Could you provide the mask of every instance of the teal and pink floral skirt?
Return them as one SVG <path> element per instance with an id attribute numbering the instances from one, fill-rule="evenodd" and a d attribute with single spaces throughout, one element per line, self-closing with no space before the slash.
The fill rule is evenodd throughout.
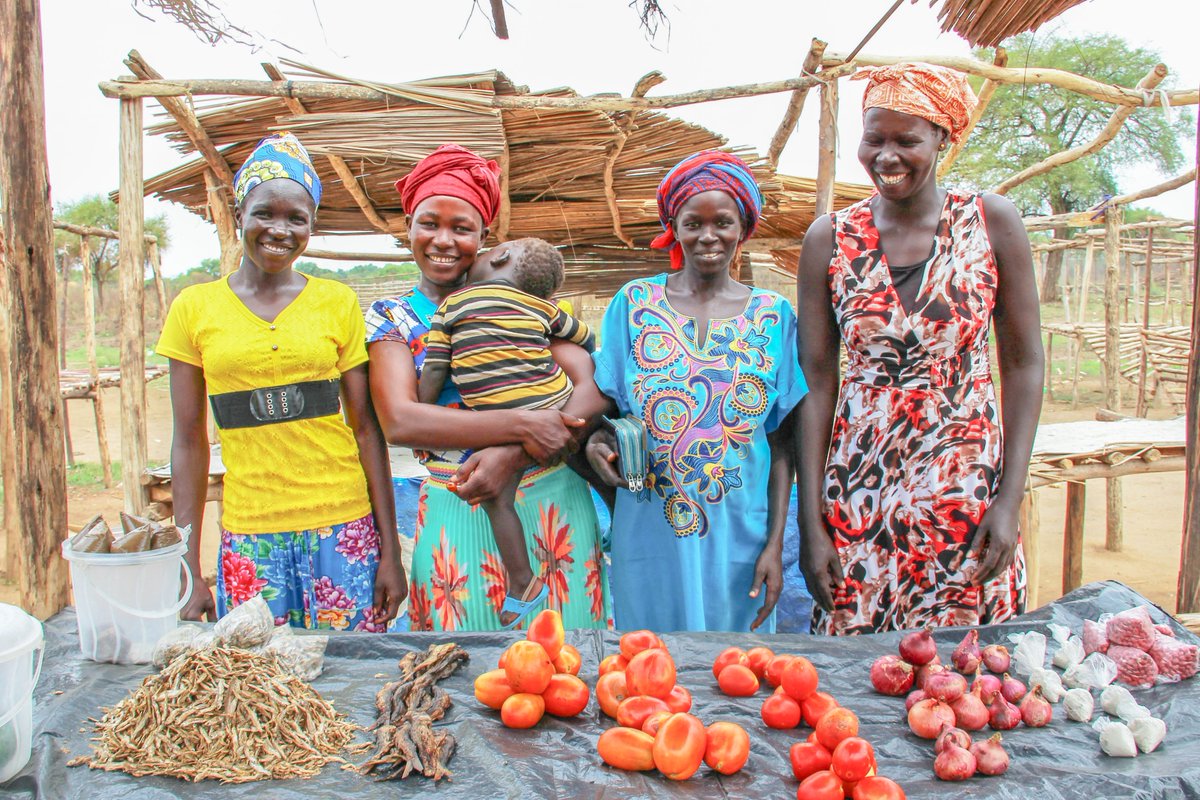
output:
<path id="1" fill-rule="evenodd" d="M 467 504 L 446 488 L 446 481 L 458 467 L 433 460 L 425 464 L 431 474 L 420 489 L 409 597 L 409 613 L 412 630 L 481 631 L 500 630 L 499 613 L 506 591 L 506 577 L 485 510 Z M 532 570 L 550 586 L 546 607 L 561 611 L 565 629 L 611 627 L 611 613 L 597 516 L 586 482 L 565 465 L 528 471 L 518 490 L 515 507 L 524 529 Z"/>
<path id="2" fill-rule="evenodd" d="M 379 537 L 372 514 L 350 522 L 301 531 L 260 534 L 238 534 L 222 529 L 218 564 L 216 605 L 218 617 L 260 593 L 275 617 L 276 625 L 288 624 L 302 628 L 384 632 L 387 626 L 376 618 L 374 607 L 374 584 L 379 557 Z"/>

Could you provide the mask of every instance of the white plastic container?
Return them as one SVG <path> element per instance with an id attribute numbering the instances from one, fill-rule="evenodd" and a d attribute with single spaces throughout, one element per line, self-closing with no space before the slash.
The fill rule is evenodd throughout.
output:
<path id="1" fill-rule="evenodd" d="M 40 622 L 17 607 L 0 603 L 0 784 L 7 782 L 25 767 L 30 758 L 32 746 L 32 707 L 33 691 L 40 673 L 44 648 L 42 626 Z"/>
<path id="2" fill-rule="evenodd" d="M 72 551 L 69 541 L 63 541 L 62 555 L 69 563 L 78 621 L 80 647 L 83 656 L 94 661 L 120 663 L 149 663 L 156 643 L 163 635 L 178 626 L 177 614 L 186 603 L 192 589 L 193 576 L 184 559 L 188 547 L 185 541 L 166 548 L 136 553 L 86 553 Z M 186 589 L 180 593 L 181 567 L 186 577 Z"/>

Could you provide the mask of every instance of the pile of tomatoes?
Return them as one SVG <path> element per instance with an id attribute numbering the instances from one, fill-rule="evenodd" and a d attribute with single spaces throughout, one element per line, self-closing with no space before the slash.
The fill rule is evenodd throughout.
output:
<path id="1" fill-rule="evenodd" d="M 590 695 L 589 687 L 578 675 L 582 659 L 576 648 L 564 642 L 565 636 L 561 615 L 555 610 L 543 610 L 528 627 L 526 638 L 511 645 L 500 658 L 498 668 L 477 677 L 474 686 L 476 699 L 485 706 L 499 711 L 503 725 L 512 728 L 530 728 L 537 724 L 546 713 L 560 717 L 574 717 L 586 708 Z"/>
<path id="2" fill-rule="evenodd" d="M 801 722 L 814 729 L 806 741 L 798 742 L 791 747 L 789 755 L 794 775 L 801 783 L 797 793 L 798 800 L 842 800 L 848 798 L 867 800 L 894 800 L 906 796 L 899 785 L 887 778 L 876 775 L 877 765 L 872 745 L 858 734 L 858 718 L 851 710 L 841 707 L 831 695 L 818 690 L 819 676 L 813 664 L 802 656 L 778 655 L 763 646 L 745 651 L 731 646 L 721 652 L 713 662 L 713 673 L 721 690 L 728 695 L 742 697 L 754 696 L 763 681 L 774 688 L 774 692 L 764 699 L 760 711 L 764 724 L 773 729 L 795 729 Z"/>
<path id="3" fill-rule="evenodd" d="M 634 631 L 620 638 L 620 652 L 602 660 L 596 691 L 601 710 L 618 721 L 618 727 L 607 730 L 599 737 L 598 750 L 601 758 L 612 767 L 634 771 L 656 769 L 672 780 L 685 780 L 693 775 L 703 763 L 721 774 L 733 774 L 744 766 L 749 757 L 750 739 L 743 727 L 731 722 L 715 722 L 706 727 L 700 719 L 689 713 L 692 703 L 690 692 L 676 683 L 676 666 L 664 643 L 651 631 Z"/>

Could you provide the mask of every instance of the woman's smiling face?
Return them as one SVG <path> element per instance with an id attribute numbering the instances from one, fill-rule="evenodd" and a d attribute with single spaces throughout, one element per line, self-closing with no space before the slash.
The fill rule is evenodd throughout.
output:
<path id="1" fill-rule="evenodd" d="M 697 193 L 682 205 L 672 222 L 676 238 L 683 252 L 685 270 L 693 270 L 703 275 L 714 275 L 723 272 L 728 273 L 744 230 L 744 224 L 736 200 L 730 195 L 718 189 Z"/>
<path id="2" fill-rule="evenodd" d="M 306 249 L 315 225 L 315 205 L 312 198 L 300 184 L 293 180 L 279 179 L 261 183 L 249 192 L 235 213 L 238 225 L 242 228 L 242 240 L 245 257 L 266 273 L 278 273 L 290 268 L 293 263 Z"/>
<path id="3" fill-rule="evenodd" d="M 870 108 L 864 116 L 862 137 L 858 149 L 858 158 L 882 197 L 891 200 L 899 200 L 912 196 L 935 177 L 938 150 L 947 137 L 945 130 L 923 118 L 883 108 Z"/>
<path id="4" fill-rule="evenodd" d="M 464 275 L 474 262 L 477 254 L 488 232 L 480 214 L 472 205 L 459 198 L 443 195 L 434 195 L 422 200 L 407 218 L 410 248 L 424 279 L 439 287 L 454 287 L 460 284 Z"/>

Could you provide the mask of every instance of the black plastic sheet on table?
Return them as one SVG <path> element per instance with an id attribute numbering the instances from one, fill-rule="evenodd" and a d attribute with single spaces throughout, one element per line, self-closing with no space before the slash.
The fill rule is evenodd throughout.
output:
<path id="1" fill-rule="evenodd" d="M 765 690 L 750 698 L 728 698 L 718 691 L 710 669 L 714 658 L 724 647 L 766 645 L 778 652 L 806 655 L 819 669 L 821 686 L 860 717 L 860 733 L 874 744 L 881 773 L 901 782 L 909 798 L 1009 798 L 1019 800 L 1126 798 L 1200 798 L 1200 680 L 1134 691 L 1134 696 L 1167 723 L 1168 736 L 1157 752 L 1128 759 L 1106 758 L 1090 725 L 1067 721 L 1060 703 L 1051 726 L 1039 729 L 1018 728 L 1003 735 L 1012 763 L 1006 776 L 945 784 L 932 776 L 932 742 L 916 739 L 907 729 L 902 699 L 876 695 L 869 685 L 869 666 L 878 655 L 896 652 L 899 633 L 840 639 L 792 635 L 668 634 L 663 636 L 679 667 L 679 681 L 694 694 L 693 710 L 706 724 L 722 718 L 739 722 L 752 736 L 752 753 L 746 768 L 734 776 L 720 776 L 703 767 L 688 781 L 673 782 L 655 772 L 627 773 L 604 766 L 595 749 L 599 734 L 614 723 L 599 712 L 594 698 L 580 717 L 564 720 L 548 717 L 531 730 L 509 730 L 473 697 L 473 678 L 495 667 L 502 650 L 521 634 L 466 633 L 458 634 L 335 635 L 329 643 L 325 672 L 313 685 L 338 708 L 364 727 L 373 721 L 375 691 L 396 673 L 396 662 L 405 651 L 439 641 L 456 641 L 470 652 L 471 662 L 443 684 L 455 702 L 442 725 L 458 738 L 452 781 L 435 784 L 417 774 L 402 781 L 378 783 L 331 764 L 317 778 L 219 786 L 65 766 L 71 758 L 86 753 L 92 725 L 86 721 L 123 698 L 152 668 L 96 664 L 80 659 L 74 614 L 68 610 L 48 622 L 45 666 L 35 696 L 33 759 L 22 773 L 0 789 L 0 796 L 20 798 L 128 798 L 134 800 L 218 795 L 223 798 L 314 798 L 424 796 L 451 798 L 792 798 L 798 785 L 791 775 L 787 754 L 791 744 L 808 736 L 809 730 L 769 731 L 758 716 Z M 1045 629 L 1048 621 L 1080 630 L 1082 620 L 1147 602 L 1120 583 L 1093 583 L 1011 623 L 980 628 L 980 644 L 1007 642 L 1008 633 Z M 573 631 L 567 635 L 583 656 L 582 677 L 593 686 L 599 659 L 617 649 L 616 633 Z M 964 634 L 964 629 L 946 629 L 934 633 L 944 661 Z M 1182 640 L 1199 641 L 1159 609 L 1151 610 L 1156 621 L 1170 622 Z"/>

